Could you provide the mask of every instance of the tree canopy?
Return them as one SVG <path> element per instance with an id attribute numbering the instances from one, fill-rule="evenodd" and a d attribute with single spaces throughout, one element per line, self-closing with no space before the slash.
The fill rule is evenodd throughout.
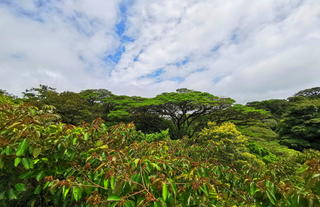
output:
<path id="1" fill-rule="evenodd" d="M 158 95 L 154 98 L 146 99 L 138 104 L 136 108 L 141 111 L 141 110 L 145 111 L 149 113 L 156 114 L 160 116 L 165 118 L 169 118 L 172 122 L 174 128 L 172 130 L 175 138 L 181 138 L 186 135 L 190 135 L 194 132 L 191 127 L 193 123 L 197 121 L 202 116 L 207 115 L 213 112 L 218 110 L 222 110 L 231 106 L 234 102 L 234 100 L 230 98 L 223 98 L 215 96 L 209 93 L 197 91 L 186 89 L 179 89 L 175 92 L 165 93 Z"/>
<path id="2" fill-rule="evenodd" d="M 301 96 L 311 98 L 320 98 L 320 87 L 313 87 L 313 88 L 302 90 L 298 92 L 294 95 L 296 97 Z"/>

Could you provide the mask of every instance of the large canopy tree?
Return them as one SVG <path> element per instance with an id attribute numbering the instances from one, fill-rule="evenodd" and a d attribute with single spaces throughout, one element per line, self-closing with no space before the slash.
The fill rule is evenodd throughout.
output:
<path id="1" fill-rule="evenodd" d="M 258 109 L 251 107 L 239 104 L 234 104 L 234 105 L 224 110 L 219 110 L 211 114 L 210 114 L 209 118 L 210 120 L 214 120 L 217 124 L 221 124 L 224 122 L 232 122 L 237 125 L 252 125 L 256 124 L 256 123 L 267 119 L 271 117 L 271 113 L 267 111 L 262 109 Z"/>
<path id="2" fill-rule="evenodd" d="M 281 122 L 280 128 L 279 132 L 282 138 L 282 143 L 288 145 L 293 148 L 300 150 L 304 148 L 313 148 L 320 149 L 320 99 L 306 99 L 295 102 L 289 109 L 287 114 L 285 114 Z"/>
<path id="3" fill-rule="evenodd" d="M 275 118 L 279 119 L 286 111 L 290 105 L 290 104 L 287 100 L 283 99 L 271 99 L 269 100 L 257 101 L 249 102 L 245 105 L 258 109 L 262 109 L 271 112 L 271 113 Z"/>
<path id="4" fill-rule="evenodd" d="M 91 105 L 104 103 L 102 102 L 107 98 L 114 96 L 109 90 L 105 89 L 85 89 L 87 90 L 83 90 L 78 94 L 82 97 Z"/>
<path id="5" fill-rule="evenodd" d="M 59 94 L 56 90 L 56 89 L 49 86 L 43 85 L 40 84 L 40 86 L 36 88 L 37 87 L 30 88 L 32 89 L 26 89 L 24 93 L 23 91 L 23 95 L 26 101 L 35 105 L 39 107 L 40 105 L 40 107 L 44 105 L 51 105 L 52 99 L 55 99 Z"/>
<path id="6" fill-rule="evenodd" d="M 40 107 L 44 105 L 51 105 L 55 107 L 57 113 L 61 116 L 61 120 L 65 123 L 72 124 L 79 124 L 83 122 L 90 122 L 95 119 L 99 117 L 103 117 L 105 114 L 103 109 L 100 103 L 97 103 L 99 99 L 98 98 L 102 96 L 103 97 L 109 94 L 107 90 L 93 89 L 87 90 L 81 93 L 78 93 L 66 91 L 60 93 L 56 91 L 56 89 L 45 85 L 41 85 L 37 88 L 28 89 L 24 94 L 25 101 L 26 101 L 36 106 Z"/>
<path id="7" fill-rule="evenodd" d="M 309 98 L 320 98 L 320 87 L 312 87 L 314 88 L 310 88 L 308 89 L 302 90 L 295 94 L 294 96 L 297 97 L 301 96 Z"/>
<path id="8" fill-rule="evenodd" d="M 201 117 L 209 114 L 215 111 L 219 110 L 223 110 L 231 106 L 234 102 L 234 100 L 230 98 L 223 98 L 215 96 L 209 93 L 191 90 L 183 88 L 185 89 L 179 89 L 174 92 L 167 93 L 163 93 L 153 98 L 147 99 L 137 104 L 135 112 L 143 111 L 146 112 L 159 115 L 161 117 L 169 119 L 172 121 L 172 126 L 171 133 L 175 139 L 179 139 L 186 135 L 193 135 L 195 129 L 192 129 L 192 125 Z"/>

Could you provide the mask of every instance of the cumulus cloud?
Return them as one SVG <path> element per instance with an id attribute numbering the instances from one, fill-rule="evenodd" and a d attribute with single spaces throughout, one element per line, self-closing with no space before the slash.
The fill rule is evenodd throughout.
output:
<path id="1" fill-rule="evenodd" d="M 40 83 L 49 84 L 61 90 L 80 90 L 86 88 L 106 88 L 121 94 L 149 96 L 183 87 L 210 92 L 217 95 L 234 97 L 239 103 L 259 99 L 278 98 L 290 96 L 298 90 L 320 85 L 320 61 L 318 57 L 320 50 L 320 2 L 316 0 L 263 0 L 259 1 L 249 0 L 230 1 L 222 0 L 185 1 L 177 0 L 150 1 L 136 0 L 109 1 L 95 0 L 38 1 L 29 0 L 22 4 L 16 0 L 0 2 L 0 41 L 2 46 L 0 50 L 0 88 L 16 93 L 26 88 L 35 86 Z"/>
<path id="2" fill-rule="evenodd" d="M 51 85 L 63 90 L 77 90 L 87 87 L 97 87 L 106 86 L 105 81 L 106 72 L 112 68 L 106 64 L 101 60 L 104 54 L 110 51 L 119 43 L 116 37 L 113 33 L 113 25 L 116 23 L 118 14 L 116 1 L 109 1 L 103 5 L 97 3 L 88 5 L 88 1 L 78 1 L 76 5 L 71 1 L 67 1 L 52 3 L 44 1 L 41 5 L 38 1 L 25 1 L 29 3 L 20 4 L 20 1 L 9 1 L 0 4 L 0 27 L 1 31 L 0 38 L 1 43 L 0 54 L 0 77 L 1 75 L 0 87 L 6 89 L 11 92 L 17 93 L 23 91 L 24 89 L 36 86 L 41 83 Z M 102 9 L 109 12 L 101 12 Z"/>

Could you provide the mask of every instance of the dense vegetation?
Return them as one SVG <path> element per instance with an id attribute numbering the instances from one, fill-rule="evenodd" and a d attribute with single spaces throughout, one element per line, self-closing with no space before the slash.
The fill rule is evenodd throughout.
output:
<path id="1" fill-rule="evenodd" d="M 23 98 L 13 97 L 4 91 L 0 91 L 0 206 L 123 206 L 127 207 L 144 206 L 218 206 L 259 206 L 263 207 L 272 206 L 305 207 L 320 206 L 320 125 L 320 88 L 306 89 L 287 99 L 251 102 L 246 105 L 235 104 L 234 99 L 218 97 L 208 93 L 184 89 L 179 89 L 175 92 L 161 94 L 153 98 L 118 96 L 105 89 L 91 89 L 78 92 L 58 92 L 53 88 L 42 86 L 26 90 Z"/>

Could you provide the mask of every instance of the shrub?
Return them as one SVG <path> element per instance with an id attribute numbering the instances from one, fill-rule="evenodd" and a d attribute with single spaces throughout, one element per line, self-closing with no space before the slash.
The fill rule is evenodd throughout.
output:
<path id="1" fill-rule="evenodd" d="M 170 139 L 169 130 L 168 128 L 167 130 L 163 130 L 159 132 L 149 134 L 145 134 L 145 136 L 144 140 L 148 142 L 160 141 L 164 140 L 168 140 Z"/>
<path id="2" fill-rule="evenodd" d="M 219 126 L 211 123 L 199 133 L 196 139 L 166 140 L 159 140 L 162 135 L 153 135 L 157 141 L 149 142 L 144 141 L 146 136 L 135 130 L 133 123 L 121 124 L 109 127 L 100 119 L 81 126 L 66 125 L 57 121 L 59 117 L 52 113 L 52 109 L 48 107 L 39 109 L 30 106 L 5 104 L 0 106 L 0 206 L 109 206 L 135 207 L 140 206 L 166 206 L 170 207 L 181 206 L 301 206 L 319 206 L 319 163 L 319 151 L 307 151 L 297 158 L 269 164 L 265 166 L 255 155 L 248 152 L 245 146 L 247 140 L 236 128 L 234 124 L 226 123 Z"/>
<path id="3" fill-rule="evenodd" d="M 250 152 L 256 155 L 266 163 L 269 163 L 274 162 L 279 160 L 279 158 L 274 154 L 265 148 L 261 146 L 255 142 L 251 142 L 247 144 L 247 146 Z"/>

